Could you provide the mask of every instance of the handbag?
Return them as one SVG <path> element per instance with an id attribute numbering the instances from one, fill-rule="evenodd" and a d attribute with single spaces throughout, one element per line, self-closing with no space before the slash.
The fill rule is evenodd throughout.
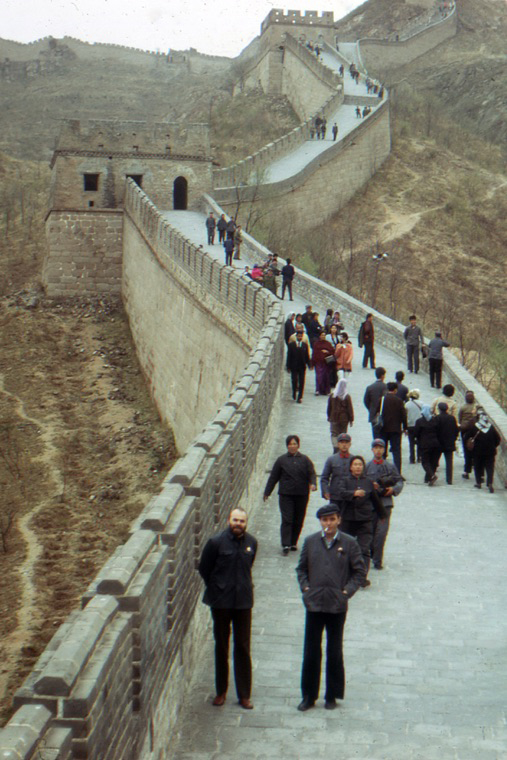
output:
<path id="1" fill-rule="evenodd" d="M 330 366 L 332 366 L 336 364 L 336 360 L 334 356 L 335 355 L 330 355 L 326 357 L 325 358 L 325 363 Z"/>
<path id="2" fill-rule="evenodd" d="M 474 449 L 475 441 L 478 435 L 479 435 L 479 430 L 474 436 L 466 439 L 465 444 L 467 451 L 473 451 Z"/>
<path id="3" fill-rule="evenodd" d="M 375 436 L 377 437 L 381 435 L 383 427 L 383 417 L 382 413 L 383 411 L 384 397 L 382 397 L 381 403 L 379 411 L 372 422 L 372 426 Z"/>

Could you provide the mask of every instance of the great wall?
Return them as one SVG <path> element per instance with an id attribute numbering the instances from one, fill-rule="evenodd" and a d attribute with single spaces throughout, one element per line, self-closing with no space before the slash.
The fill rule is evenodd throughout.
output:
<path id="1" fill-rule="evenodd" d="M 207 634 L 207 612 L 198 602 L 201 584 L 194 567 L 206 539 L 225 519 L 231 504 L 240 503 L 254 515 L 265 478 L 266 457 L 279 425 L 284 352 L 282 303 L 266 290 L 220 262 L 166 220 L 163 209 L 226 212 L 234 207 L 240 189 L 244 202 L 267 203 L 273 207 L 324 219 L 367 181 L 389 153 L 389 101 L 377 102 L 373 113 L 287 178 L 265 183 L 254 178 L 307 143 L 314 113 L 333 113 L 346 104 L 342 78 L 307 53 L 302 35 L 318 32 L 327 60 L 337 59 L 333 14 L 272 11 L 263 23 L 258 56 L 248 75 L 272 92 L 282 92 L 293 98 L 302 122 L 299 128 L 235 166 L 213 171 L 205 125 L 153 124 L 69 123 L 54 155 L 51 207 L 47 221 L 49 252 L 43 273 L 49 296 L 70 296 L 81 293 L 121 293 L 143 370 L 161 416 L 171 424 L 182 456 L 169 473 L 159 494 L 152 499 L 131 527 L 129 540 L 117 549 L 83 595 L 82 604 L 59 629 L 22 687 L 14 695 L 15 714 L 0 732 L 0 756 L 6 760 L 71 760 L 141 760 L 171 758 L 171 743 L 190 678 Z M 323 309 L 333 303 L 351 329 L 358 327 L 366 311 L 374 311 L 377 343 L 404 356 L 403 326 L 298 269 L 298 292 Z M 406 39 L 395 41 L 360 41 L 358 60 L 362 72 L 376 67 L 381 52 L 383 66 L 416 59 L 456 32 L 457 10 Z M 444 373 L 460 394 L 471 387 L 503 436 L 497 467 L 498 480 L 507 484 L 507 416 L 450 353 L 446 351 Z M 244 254 L 263 261 L 270 252 L 245 233 Z M 329 206 L 310 203 L 316 181 L 333 189 Z M 205 352 L 188 351 L 189 326 L 199 324 Z"/>

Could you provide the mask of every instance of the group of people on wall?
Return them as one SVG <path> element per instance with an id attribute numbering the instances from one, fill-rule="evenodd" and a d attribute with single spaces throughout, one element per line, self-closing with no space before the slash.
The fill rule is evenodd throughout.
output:
<path id="1" fill-rule="evenodd" d="M 500 436 L 469 389 L 461 406 L 456 403 L 454 386 L 447 383 L 429 405 L 421 402 L 421 391 L 404 385 L 405 373 L 400 369 L 393 380 L 386 383 L 386 369 L 375 366 L 373 314 L 369 314 L 361 325 L 357 340 L 365 349 L 362 368 L 373 367 L 376 379 L 366 387 L 363 399 L 372 433 L 371 456 L 353 453 L 353 441 L 349 430 L 355 421 L 353 403 L 347 388 L 352 372 L 353 348 L 337 310 L 328 309 L 322 326 L 318 315 L 309 304 L 303 314 L 289 313 L 284 329 L 293 400 L 302 402 L 306 367 L 316 368 L 316 395 L 327 397 L 326 411 L 333 452 L 326 460 L 320 476 L 320 493 L 326 503 L 317 510 L 319 530 L 305 538 L 296 571 L 306 612 L 301 679 L 301 700 L 297 709 L 304 713 L 316 705 L 320 689 L 322 637 L 325 629 L 327 638 L 324 707 L 333 711 L 346 692 L 342 640 L 349 599 L 359 590 L 370 587 L 369 566 L 380 572 L 384 566 L 384 553 L 395 499 L 404 489 L 401 446 L 404 433 L 408 437 L 410 464 L 422 463 L 425 483 L 433 487 L 439 462 L 444 456 L 446 483 L 453 484 L 453 455 L 459 434 L 463 444 L 464 464 L 463 479 L 468 480 L 473 468 L 476 488 L 481 489 L 486 476 L 486 485 L 493 494 L 494 463 Z M 228 656 L 231 627 L 234 640 L 234 670 L 239 706 L 252 710 L 251 692 L 252 676 L 250 645 L 253 588 L 251 573 L 257 550 L 257 541 L 247 530 L 248 515 L 241 507 L 231 510 L 226 530 L 211 538 L 203 550 L 199 570 L 206 587 L 203 601 L 211 606 L 215 644 L 215 671 L 216 693 L 212 705 L 219 707 L 225 705 L 229 674 Z M 267 501 L 278 486 L 281 552 L 284 558 L 297 551 L 311 493 L 319 488 L 314 461 L 300 450 L 300 437 L 294 433 L 286 437 L 286 452 L 276 458 L 264 488 L 263 501 Z M 419 354 L 424 342 L 415 315 L 411 315 L 404 334 L 407 350 L 407 372 L 417 374 L 420 370 Z M 440 390 L 441 370 L 437 355 L 430 384 Z M 433 352 L 448 344 L 436 332 Z"/>

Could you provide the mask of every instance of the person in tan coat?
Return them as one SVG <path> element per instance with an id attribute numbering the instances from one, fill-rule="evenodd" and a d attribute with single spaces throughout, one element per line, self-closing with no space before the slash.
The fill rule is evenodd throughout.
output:
<path id="1" fill-rule="evenodd" d="M 335 352 L 335 356 L 337 363 L 336 368 L 339 376 L 341 376 L 352 371 L 353 346 L 349 339 L 348 334 L 344 332 L 341 336 L 342 342 L 336 346 Z M 342 374 L 340 375 L 340 370 Z"/>

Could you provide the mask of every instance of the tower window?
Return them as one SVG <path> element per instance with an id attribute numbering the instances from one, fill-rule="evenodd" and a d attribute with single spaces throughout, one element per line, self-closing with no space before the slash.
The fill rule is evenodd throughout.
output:
<path id="1" fill-rule="evenodd" d="M 127 177 L 128 178 L 132 179 L 139 187 L 142 187 L 142 183 L 143 175 L 139 174 L 128 174 Z"/>
<path id="2" fill-rule="evenodd" d="M 100 176 L 98 173 L 96 174 L 87 173 L 83 175 L 84 183 L 84 191 L 98 191 L 99 177 Z"/>

